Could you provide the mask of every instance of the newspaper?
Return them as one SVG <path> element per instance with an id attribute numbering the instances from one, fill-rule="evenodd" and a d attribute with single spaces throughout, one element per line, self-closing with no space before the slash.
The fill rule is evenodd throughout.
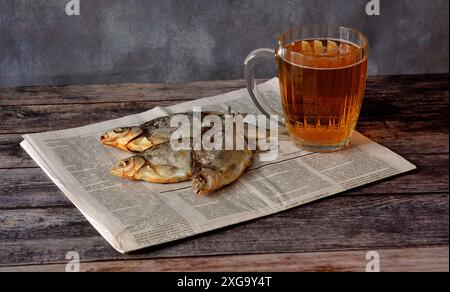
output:
<path id="1" fill-rule="evenodd" d="M 165 108 L 159 107 L 142 113 L 73 129 L 25 135 L 21 145 L 96 229 L 117 251 L 124 253 L 191 236 L 226 226 L 272 214 L 372 182 L 412 170 L 416 167 L 393 152 L 355 132 L 349 149 L 334 153 L 322 154 L 303 151 L 288 141 L 281 141 L 279 155 L 275 161 L 267 162 L 255 161 L 250 169 L 236 182 L 208 196 L 199 196 L 192 193 L 190 182 L 162 185 L 127 180 L 111 175 L 110 170 L 118 161 L 131 155 L 99 143 L 99 136 L 107 130 L 126 125 L 135 125 L 171 113 L 189 111 L 195 106 L 201 106 L 202 110 L 227 111 L 229 106 L 233 111 L 243 113 L 259 113 L 245 89 L 180 104 Z M 276 107 L 280 107 L 278 81 L 274 78 L 260 85 L 260 89 Z"/>

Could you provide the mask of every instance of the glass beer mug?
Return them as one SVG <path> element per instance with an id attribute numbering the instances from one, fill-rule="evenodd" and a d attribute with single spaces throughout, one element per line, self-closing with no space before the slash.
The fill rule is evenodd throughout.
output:
<path id="1" fill-rule="evenodd" d="M 320 26 L 304 26 L 293 28 L 279 36 L 278 49 L 258 49 L 249 54 L 245 61 L 245 75 L 246 85 L 251 97 L 261 112 L 267 115 L 278 115 L 280 123 L 285 125 L 293 142 L 307 150 L 318 152 L 330 152 L 343 149 L 349 144 L 359 116 L 366 83 L 368 60 L 368 40 L 362 33 L 348 28 L 324 25 Z M 258 59 L 274 59 L 278 65 L 278 74 L 282 107 L 284 113 L 279 113 L 269 105 L 268 101 L 258 89 L 254 79 L 254 66 Z"/>

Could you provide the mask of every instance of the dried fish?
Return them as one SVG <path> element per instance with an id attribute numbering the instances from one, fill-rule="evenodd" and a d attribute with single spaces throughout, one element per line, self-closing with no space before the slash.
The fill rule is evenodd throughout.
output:
<path id="1" fill-rule="evenodd" d="M 237 180 L 243 173 L 251 163 L 254 151 L 250 150 L 174 150 L 169 142 L 165 142 L 154 146 L 144 152 L 120 161 L 119 166 L 112 168 L 112 174 L 125 178 L 135 180 L 141 180 L 156 183 L 171 183 L 185 181 L 192 179 L 192 185 L 194 193 L 201 195 L 208 194 L 223 187 Z"/>
<path id="2" fill-rule="evenodd" d="M 174 183 L 189 180 L 192 176 L 190 164 L 190 150 L 182 150 L 174 151 L 169 142 L 165 142 L 154 146 L 144 152 L 120 161 L 118 166 L 112 169 L 112 174 L 125 178 L 135 180 L 142 180 L 155 183 Z"/>
<path id="3" fill-rule="evenodd" d="M 201 195 L 208 194 L 225 186 L 237 180 L 251 164 L 254 151 L 248 150 L 192 150 L 191 155 L 192 185 L 194 193 Z"/>
<path id="4" fill-rule="evenodd" d="M 171 127 L 170 122 L 175 114 L 161 117 L 142 124 L 141 126 L 121 127 L 108 131 L 102 135 L 101 134 L 100 140 L 102 144 L 110 146 L 129 152 L 142 152 L 156 145 L 170 141 L 172 135 L 179 127 Z M 214 114 L 223 117 L 223 113 L 215 112 L 201 112 L 201 118 L 208 115 Z M 187 116 L 191 124 L 194 116 L 192 112 L 181 113 L 186 116 Z"/>

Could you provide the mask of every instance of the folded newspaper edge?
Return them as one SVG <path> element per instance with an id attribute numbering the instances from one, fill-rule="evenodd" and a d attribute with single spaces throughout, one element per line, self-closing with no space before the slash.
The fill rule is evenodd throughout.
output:
<path id="1" fill-rule="evenodd" d="M 64 130 L 24 135 L 21 144 L 23 148 L 114 249 L 124 253 L 188 237 L 216 229 L 272 214 L 379 180 L 415 169 L 414 165 L 390 150 L 355 132 L 352 139 L 352 145 L 348 150 L 324 154 L 303 151 L 288 141 L 280 141 L 278 158 L 271 162 L 256 161 L 238 181 L 208 196 L 197 196 L 192 193 L 189 182 L 166 185 L 129 181 L 112 176 L 109 171 L 117 161 L 131 155 L 99 144 L 98 138 L 103 132 L 112 128 L 127 125 L 136 125 L 169 113 L 188 111 L 199 106 L 204 110 L 222 110 L 226 112 L 231 107 L 234 112 L 259 114 L 245 88 L 228 93 L 187 102 L 164 108 L 158 107 L 142 113 L 86 126 Z M 279 101 L 278 79 L 274 78 L 260 85 L 260 90 L 273 101 Z"/>

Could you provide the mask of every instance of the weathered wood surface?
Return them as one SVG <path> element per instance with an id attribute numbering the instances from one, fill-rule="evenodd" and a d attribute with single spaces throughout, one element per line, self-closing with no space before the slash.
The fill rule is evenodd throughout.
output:
<path id="1" fill-rule="evenodd" d="M 301 272 L 317 271 L 328 272 L 365 272 L 367 262 L 365 258 L 367 250 L 352 250 L 348 251 L 341 251 L 294 253 L 277 253 L 235 256 L 223 256 L 191 257 L 167 259 L 128 260 L 84 263 L 80 264 L 80 272 L 111 272 L 162 271 L 171 272 L 175 271 L 200 272 L 290 272 L 294 271 Z M 384 249 L 378 250 L 380 257 L 380 270 L 384 272 L 416 272 L 449 271 L 449 251 L 447 246 L 393 249 Z M 10 272 L 14 271 L 27 272 L 65 272 L 66 264 L 49 264 L 47 265 L 38 265 L 11 267 L 0 267 L 0 272 Z M 418 263 L 422 263 L 419 267 Z"/>
<path id="2" fill-rule="evenodd" d="M 2 210 L 0 217 L 2 224 L 0 231 L 0 255 L 7 255 L 0 258 L 0 265 L 39 263 L 52 263 L 65 262 L 65 256 L 68 251 L 77 250 L 84 261 L 111 259 L 148 258 L 226 254 L 241 254 L 283 252 L 301 252 L 335 250 L 368 249 L 414 246 L 445 245 L 448 241 L 448 194 L 422 194 L 416 195 L 407 193 L 402 195 L 383 194 L 367 196 L 337 196 L 274 215 L 202 235 L 125 255 L 118 254 L 106 243 L 76 209 L 69 207 L 61 207 Z"/>
<path id="3" fill-rule="evenodd" d="M 244 88 L 246 84 L 241 80 L 230 80 L 226 81 L 219 81 L 197 82 L 165 84 L 115 84 L 95 85 L 73 86 L 58 86 L 20 87 L 0 88 L 0 105 L 38 105 L 43 104 L 47 105 L 56 104 L 75 104 L 102 103 L 140 101 L 184 101 L 188 99 L 194 99 L 222 94 L 222 93 Z"/>
<path id="4" fill-rule="evenodd" d="M 62 268 L 67 250 L 79 251 L 86 270 L 205 270 L 226 269 L 259 270 L 258 261 L 266 260 L 274 264 L 265 266 L 267 271 L 275 265 L 280 270 L 358 270 L 360 254 L 370 249 L 383 250 L 392 258 L 385 270 L 448 270 L 448 74 L 433 75 L 371 77 L 369 81 L 358 130 L 365 135 L 395 151 L 418 166 L 418 170 L 275 215 L 128 255 L 120 255 L 107 244 L 20 147 L 21 134 L 74 127 L 143 111 L 159 105 L 166 105 L 234 90 L 244 87 L 243 81 L 194 82 L 183 84 L 134 84 L 44 87 L 0 88 L 0 176 L 0 266 L 15 266 L 6 269 L 53 270 Z M 195 256 L 235 255 L 211 258 L 219 264 L 208 263 L 210 257 L 147 260 L 151 258 Z M 57 264 L 53 265 L 19 267 L 37 264 Z"/>

